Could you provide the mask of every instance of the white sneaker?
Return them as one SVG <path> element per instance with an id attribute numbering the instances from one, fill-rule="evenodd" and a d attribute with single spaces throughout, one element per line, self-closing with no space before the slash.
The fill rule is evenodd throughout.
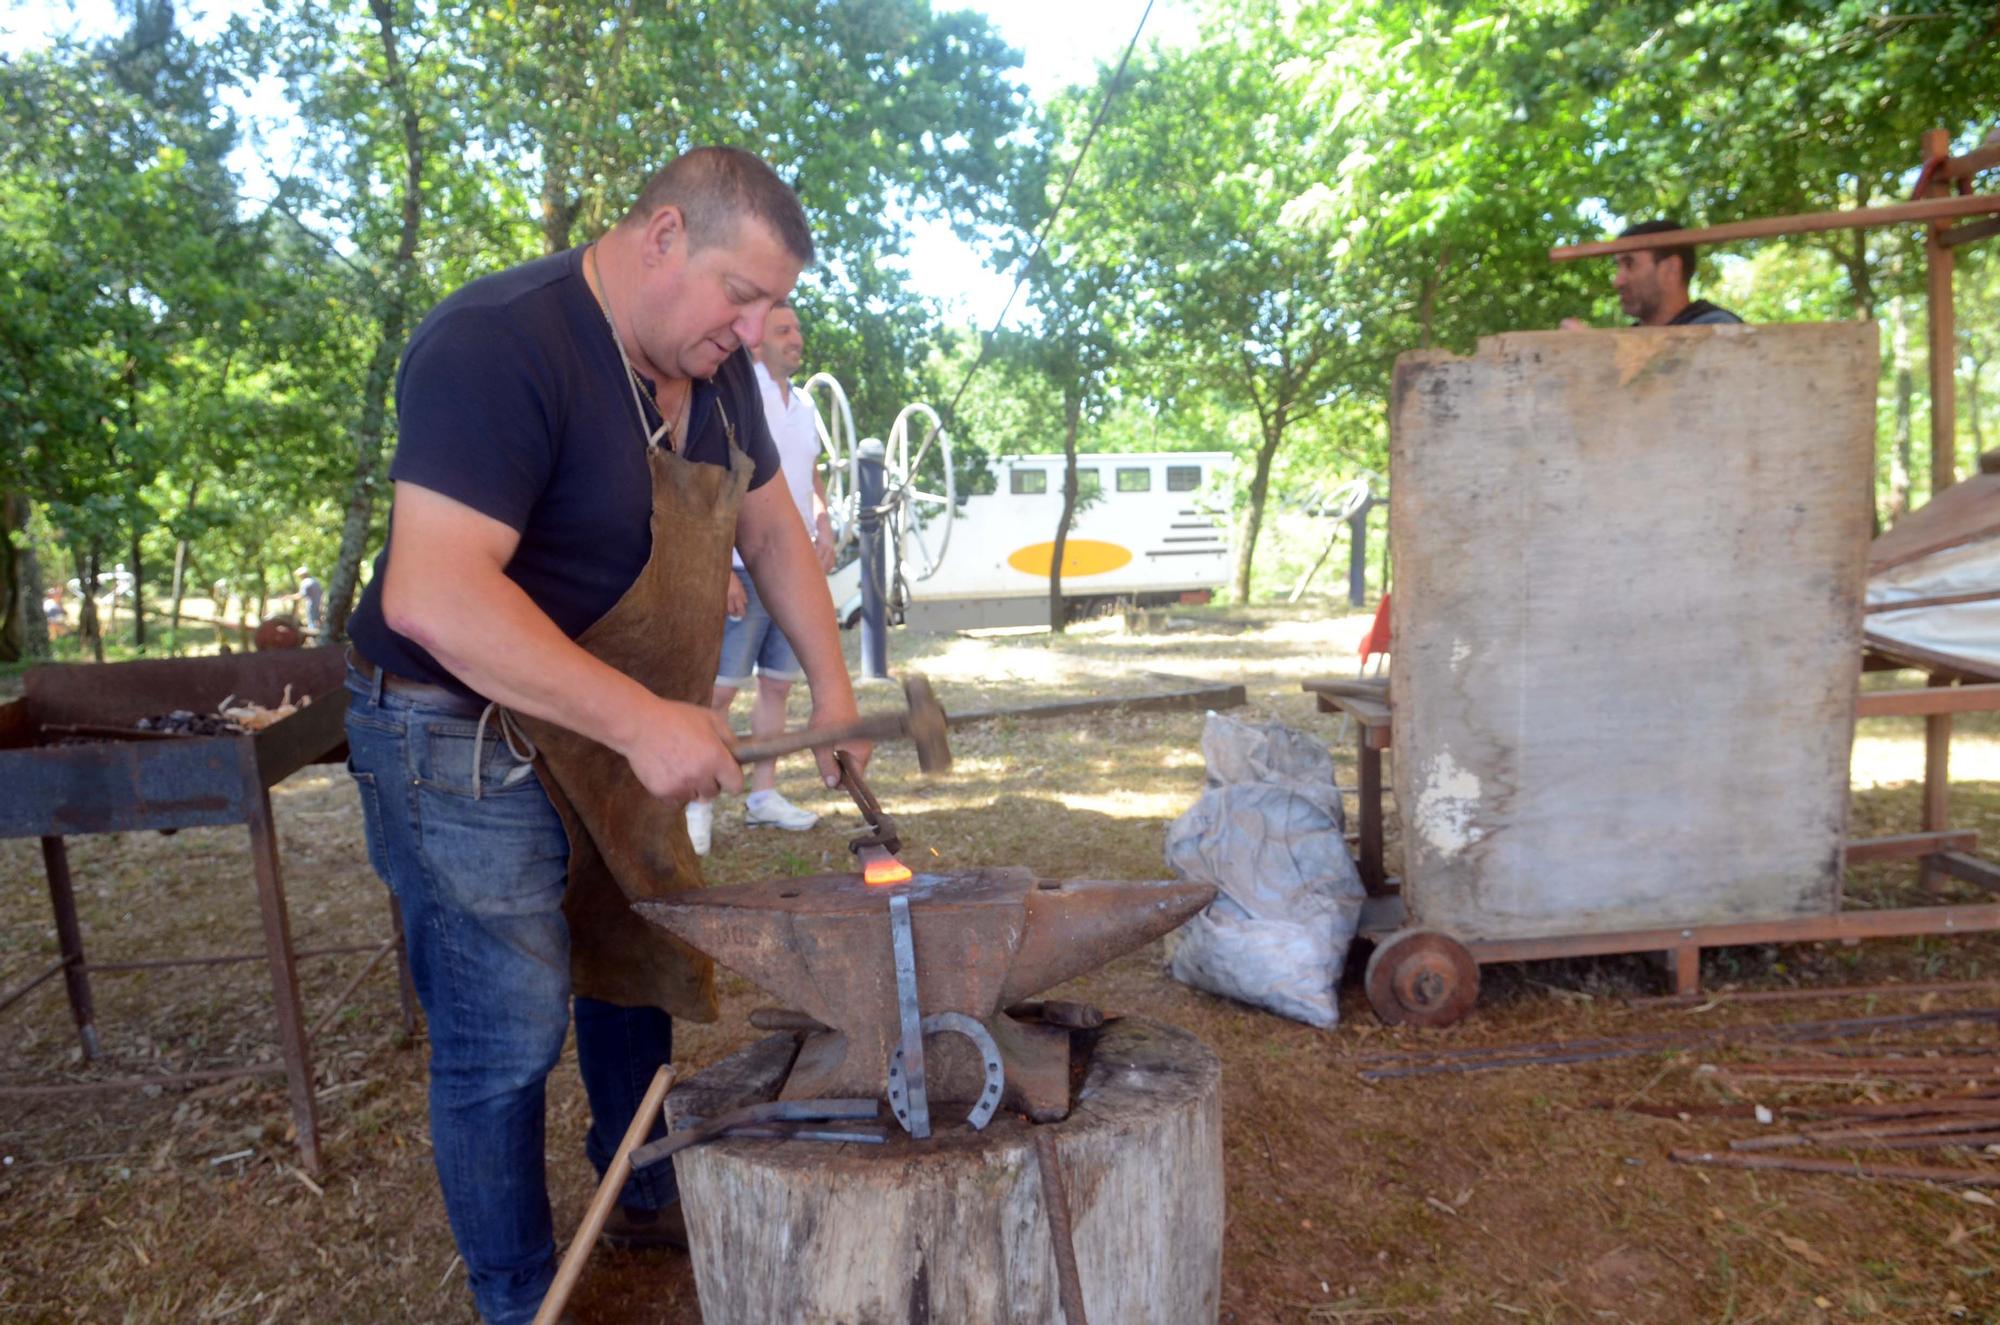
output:
<path id="1" fill-rule="evenodd" d="M 813 828 L 819 820 L 819 815 L 794 805 L 774 789 L 754 792 L 746 799 L 746 823 L 750 826 L 770 826 L 792 831 L 804 831 Z"/>
<path id="2" fill-rule="evenodd" d="M 685 805 L 685 821 L 688 834 L 696 856 L 707 856 L 711 847 L 714 812 L 712 803 L 695 801 Z"/>

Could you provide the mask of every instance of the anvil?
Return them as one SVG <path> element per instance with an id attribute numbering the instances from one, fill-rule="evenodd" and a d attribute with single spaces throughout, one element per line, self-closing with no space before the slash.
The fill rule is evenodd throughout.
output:
<path id="1" fill-rule="evenodd" d="M 842 873 L 702 890 L 633 904 L 642 915 L 827 1027 L 803 1044 L 782 1098 L 882 1094 L 900 1026 L 887 898 L 895 892 L 909 897 L 920 1013 L 959 1012 L 983 1022 L 1000 1049 L 1008 1085 L 1001 1104 L 1045 1122 L 1066 1116 L 1069 1105 L 1068 1034 L 1060 1029 L 1017 1022 L 1001 1009 L 1099 966 L 1174 929 L 1214 898 L 1214 887 L 1196 882 L 1041 881 L 1025 868 L 1006 867 L 916 876 L 894 887 L 865 884 L 859 874 Z M 971 1102 L 981 1089 L 976 1060 L 950 1051 L 941 1040 L 939 1059 L 929 1071 L 932 1100 Z"/>

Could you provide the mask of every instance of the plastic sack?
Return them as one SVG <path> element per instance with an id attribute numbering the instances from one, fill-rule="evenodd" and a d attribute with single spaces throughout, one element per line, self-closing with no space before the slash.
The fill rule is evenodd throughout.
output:
<path id="1" fill-rule="evenodd" d="M 1324 1028 L 1338 1020 L 1336 989 L 1357 926 L 1364 891 L 1343 837 L 1344 820 L 1330 754 L 1309 739 L 1279 724 L 1248 724 L 1211 712 L 1202 739 L 1211 784 L 1167 832 L 1166 861 L 1178 877 L 1215 884 L 1219 898 L 1177 932 L 1168 971 L 1181 982 Z"/>

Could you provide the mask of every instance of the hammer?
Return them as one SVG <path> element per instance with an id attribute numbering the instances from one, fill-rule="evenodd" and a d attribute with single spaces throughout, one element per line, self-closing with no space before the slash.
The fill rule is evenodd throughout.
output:
<path id="1" fill-rule="evenodd" d="M 737 761 L 747 765 L 802 751 L 857 740 L 876 742 L 908 738 L 916 745 L 920 771 L 934 773 L 949 770 L 952 761 L 948 743 L 946 715 L 926 678 L 913 672 L 904 679 L 905 711 L 872 715 L 834 727 L 790 730 L 768 739 L 739 742 L 733 749 Z"/>

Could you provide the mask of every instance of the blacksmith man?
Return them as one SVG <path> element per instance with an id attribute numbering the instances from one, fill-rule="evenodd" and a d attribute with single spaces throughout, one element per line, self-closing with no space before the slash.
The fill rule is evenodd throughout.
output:
<path id="1" fill-rule="evenodd" d="M 574 1009 L 579 1065 L 593 1115 L 586 1150 L 601 1173 L 671 1045 L 671 1016 L 714 1017 L 712 968 L 633 915 L 626 900 L 700 884 L 680 812 L 685 801 L 743 785 L 724 724 L 706 705 L 717 664 L 732 545 L 799 657 L 812 689 L 815 726 L 851 720 L 856 711 L 821 570 L 779 470 L 748 354 L 814 251 L 795 195 L 763 161 L 731 148 L 700 148 L 655 174 L 625 218 L 597 242 L 477 280 L 440 303 L 410 339 L 397 383 L 400 426 L 390 538 L 353 620 L 348 733 L 372 862 L 399 901 L 430 1038 L 431 1133 L 445 1204 L 481 1316 L 493 1325 L 530 1321 L 554 1275 L 554 1247 L 544 1168 L 544 1090 Z M 671 1173 L 663 1166 L 630 1182 L 606 1234 L 624 1243 L 683 1239 Z"/>

